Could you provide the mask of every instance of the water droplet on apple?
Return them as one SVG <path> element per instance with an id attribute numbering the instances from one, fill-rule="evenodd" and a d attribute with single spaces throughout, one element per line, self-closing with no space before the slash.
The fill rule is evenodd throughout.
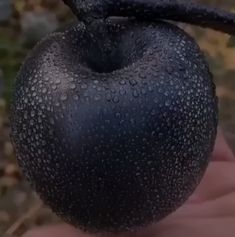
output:
<path id="1" fill-rule="evenodd" d="M 171 103 L 170 100 L 166 100 L 165 102 L 165 106 L 168 107 L 172 104 Z"/>
<path id="2" fill-rule="evenodd" d="M 113 102 L 116 103 L 120 102 L 119 101 L 119 100 L 118 96 L 114 96 L 113 98 Z"/>
<path id="3" fill-rule="evenodd" d="M 107 93 L 106 95 L 106 99 L 107 101 L 111 101 L 112 99 L 112 97 L 110 93 Z"/>
<path id="4" fill-rule="evenodd" d="M 77 95 L 73 95 L 73 99 L 76 100 L 80 99 L 79 98 L 79 96 Z"/>
<path id="5" fill-rule="evenodd" d="M 134 90 L 132 94 L 134 95 L 132 96 L 136 98 L 139 97 L 139 92 L 136 90 Z"/>
<path id="6" fill-rule="evenodd" d="M 55 84 L 59 85 L 61 82 L 61 80 L 60 79 L 56 79 Z"/>
<path id="7" fill-rule="evenodd" d="M 75 84 L 71 84 L 70 86 L 71 87 L 69 88 L 74 90 L 76 87 L 76 85 Z"/>
<path id="8" fill-rule="evenodd" d="M 66 101 L 67 99 L 67 95 L 66 94 L 62 94 L 60 98 L 62 101 Z"/>
<path id="9" fill-rule="evenodd" d="M 83 89 L 87 89 L 88 85 L 87 87 L 87 84 L 82 84 L 81 87 Z"/>
<path id="10" fill-rule="evenodd" d="M 133 86 L 137 85 L 137 81 L 135 79 L 131 79 L 129 82 L 131 86 Z"/>

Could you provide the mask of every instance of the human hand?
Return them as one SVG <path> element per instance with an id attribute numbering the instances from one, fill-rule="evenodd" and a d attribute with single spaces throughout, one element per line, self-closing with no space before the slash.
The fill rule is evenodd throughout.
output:
<path id="1" fill-rule="evenodd" d="M 188 237 L 231 237 L 235 236 L 235 158 L 227 144 L 220 130 L 219 129 L 214 151 L 212 157 L 212 161 L 209 165 L 205 175 L 200 185 L 190 199 L 180 208 L 175 212 L 160 222 L 150 227 L 142 232 L 138 233 L 138 237 Z M 90 237 L 90 235 L 84 233 L 68 225 L 65 224 L 61 225 L 41 228 L 27 232 L 23 237 L 49 237 L 53 236 L 60 237 Z M 127 234 L 120 237 L 131 237 Z"/>

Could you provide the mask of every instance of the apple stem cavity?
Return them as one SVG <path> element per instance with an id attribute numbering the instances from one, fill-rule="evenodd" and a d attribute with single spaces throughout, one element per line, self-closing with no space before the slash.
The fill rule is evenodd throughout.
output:
<path id="1" fill-rule="evenodd" d="M 150 21 L 156 21 L 160 19 L 170 20 L 197 25 L 202 27 L 206 27 L 229 34 L 235 35 L 235 14 L 230 12 L 212 7 L 206 6 L 189 1 L 178 1 L 166 0 L 167 1 L 158 0 L 112 0 L 63 0 L 65 4 L 69 6 L 74 13 L 81 21 L 90 22 L 98 18 L 106 18 L 110 16 L 115 16 L 134 17 L 138 19 Z"/>

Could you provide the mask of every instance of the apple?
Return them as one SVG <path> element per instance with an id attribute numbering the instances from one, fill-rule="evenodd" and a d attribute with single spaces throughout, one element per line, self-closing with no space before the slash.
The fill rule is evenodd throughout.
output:
<path id="1" fill-rule="evenodd" d="M 89 232 L 121 232 L 143 227 L 160 220 L 174 211 L 184 203 L 196 188 L 206 170 L 215 140 L 218 121 L 217 99 L 212 75 L 205 58 L 196 42 L 184 31 L 171 23 L 167 23 L 163 19 L 181 21 L 196 24 L 231 33 L 235 33 L 235 15 L 224 11 L 194 4 L 190 2 L 129 0 L 103 1 L 65 0 L 80 20 L 62 32 L 52 33 L 40 42 L 32 51 L 23 64 L 17 77 L 11 115 L 12 139 L 19 164 L 33 187 L 47 205 L 67 222 Z"/>

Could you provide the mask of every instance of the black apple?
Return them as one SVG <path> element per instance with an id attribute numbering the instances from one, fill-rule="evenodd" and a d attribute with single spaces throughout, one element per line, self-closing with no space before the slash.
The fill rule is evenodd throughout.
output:
<path id="1" fill-rule="evenodd" d="M 46 204 L 67 222 L 90 232 L 112 231 L 118 232 L 144 226 L 161 219 L 181 206 L 195 189 L 204 173 L 212 151 L 216 134 L 217 122 L 217 100 L 211 74 L 204 56 L 193 39 L 177 26 L 158 20 L 160 18 L 182 21 L 207 26 L 230 33 L 235 33 L 235 15 L 186 2 L 172 1 L 137 1 L 133 0 L 121 1 L 70 1 L 66 2 L 80 18 L 81 21 L 61 32 L 51 34 L 37 45 L 25 61 L 17 77 L 11 117 L 12 137 L 19 163 L 30 182 Z"/>

